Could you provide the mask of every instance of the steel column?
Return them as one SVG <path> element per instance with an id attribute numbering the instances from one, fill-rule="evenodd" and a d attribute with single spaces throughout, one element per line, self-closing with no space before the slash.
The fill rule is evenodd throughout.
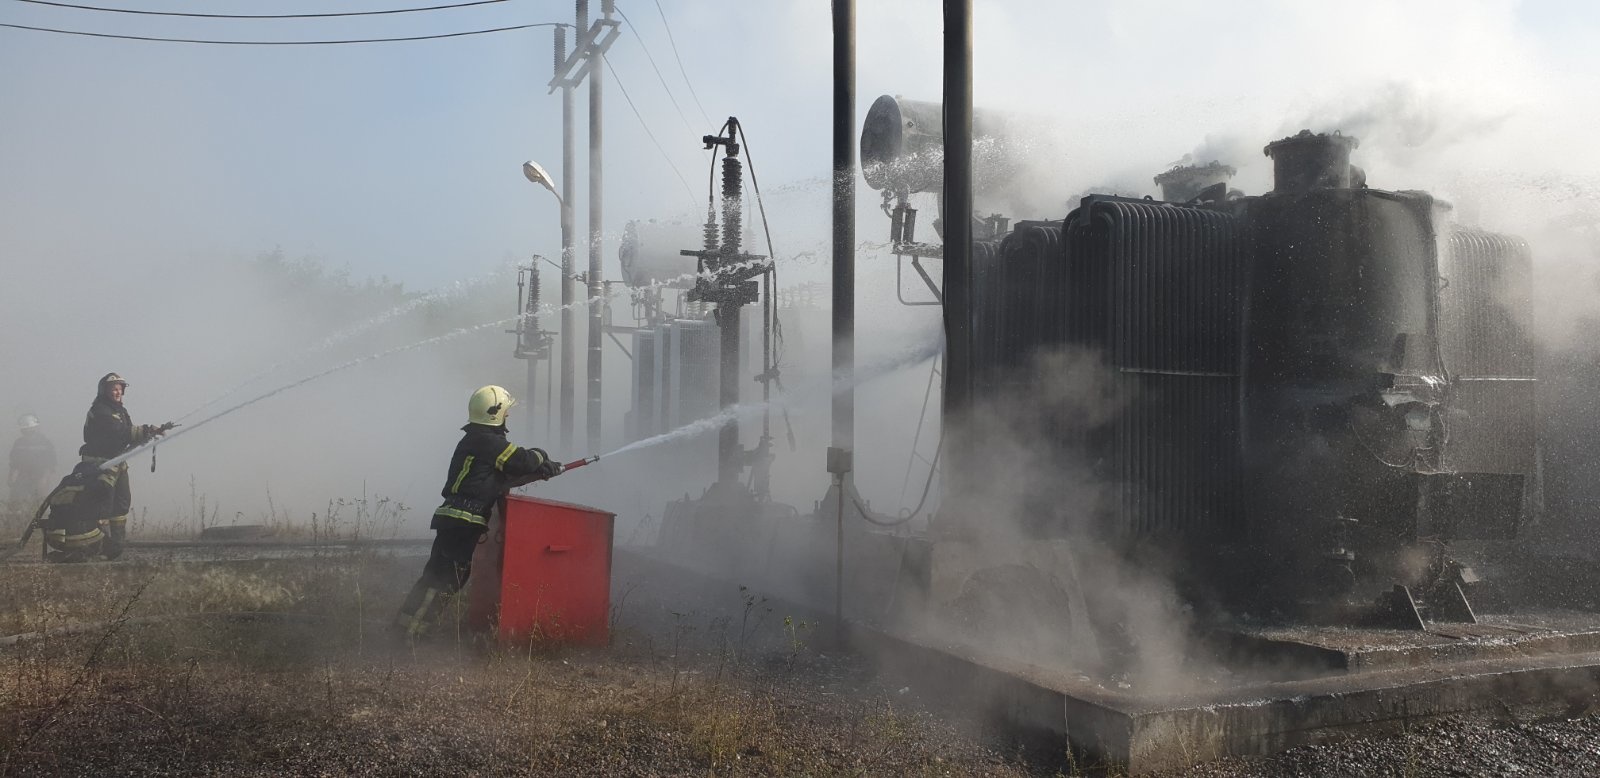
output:
<path id="1" fill-rule="evenodd" d="M 834 0 L 832 4 L 834 53 L 833 126 L 832 296 L 832 361 L 834 388 L 832 399 L 832 446 L 839 449 L 853 448 L 854 415 L 853 398 L 854 343 L 855 187 L 855 9 L 853 0 Z"/>
<path id="2" fill-rule="evenodd" d="M 944 416 L 947 424 L 958 419 L 969 408 L 972 397 L 971 377 L 972 357 L 972 227 L 973 199 L 971 182 L 972 122 L 971 0 L 944 0 L 944 106 L 943 117 L 945 210 L 944 229 L 943 309 L 946 340 L 946 362 L 944 399 Z"/>

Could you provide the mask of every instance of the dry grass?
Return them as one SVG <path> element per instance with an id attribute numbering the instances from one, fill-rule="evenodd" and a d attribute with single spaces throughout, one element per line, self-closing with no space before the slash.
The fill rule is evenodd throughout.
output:
<path id="1" fill-rule="evenodd" d="M 365 554 L 233 563 L 176 562 L 62 566 L 0 565 L 0 632 L 9 634 L 90 621 L 108 622 L 100 629 L 0 650 L 0 775 L 93 774 L 173 775 L 390 774 L 683 775 L 1020 775 L 1028 771 L 876 684 L 861 665 L 820 655 L 804 645 L 805 634 L 761 615 L 753 598 L 741 619 L 680 612 L 663 629 L 625 623 L 611 649 L 487 649 L 452 637 L 411 650 L 391 644 L 382 627 L 420 561 Z M 268 621 L 143 621 L 156 613 L 242 610 L 291 614 L 293 618 Z M 657 604 L 634 592 L 625 609 L 637 612 Z"/>

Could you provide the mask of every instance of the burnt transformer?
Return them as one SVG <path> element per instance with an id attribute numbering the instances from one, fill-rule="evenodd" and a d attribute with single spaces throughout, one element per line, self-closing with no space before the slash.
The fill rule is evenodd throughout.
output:
<path id="1" fill-rule="evenodd" d="M 1115 414 L 1058 437 L 1112 494 L 1095 502 L 1093 525 L 1107 536 L 1180 548 L 1239 592 L 1281 600 L 1341 602 L 1399 583 L 1419 602 L 1459 580 L 1463 568 L 1446 553 L 1453 541 L 1510 539 L 1530 514 L 1536 487 L 1535 378 L 1529 295 L 1531 257 L 1525 242 L 1456 225 L 1447 206 L 1424 192 L 1370 189 L 1349 157 L 1357 139 L 1307 131 L 1266 146 L 1275 168 L 1273 192 L 1245 198 L 1219 182 L 1183 203 L 1089 195 L 1060 222 L 1020 222 L 1004 240 L 974 247 L 972 384 L 978 396 L 1039 397 L 1049 394 L 1032 362 L 1041 354 L 1073 349 L 1094 356 L 1124 402 Z"/>

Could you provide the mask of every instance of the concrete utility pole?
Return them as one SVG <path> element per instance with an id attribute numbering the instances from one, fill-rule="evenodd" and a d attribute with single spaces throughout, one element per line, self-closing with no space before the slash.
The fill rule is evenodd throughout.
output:
<path id="1" fill-rule="evenodd" d="M 589 80 L 589 228 L 590 232 L 588 281 L 589 307 L 587 380 L 588 387 L 587 426 L 587 450 L 599 451 L 602 445 L 602 350 L 604 291 L 601 265 L 603 244 L 603 166 L 602 121 L 603 72 L 597 69 Z M 596 21 L 596 30 L 604 29 L 601 25 L 612 22 L 614 0 L 601 0 L 603 19 Z M 590 56 L 597 62 L 591 67 L 598 68 L 604 61 L 604 49 L 591 50 Z"/>
<path id="2" fill-rule="evenodd" d="M 602 0 L 603 18 L 589 25 L 587 0 L 576 0 L 576 38 L 572 52 L 566 54 L 564 28 L 556 28 L 556 70 L 548 85 L 550 90 L 562 89 L 563 154 L 562 169 L 562 289 L 560 407 L 561 446 L 568 449 L 572 445 L 575 411 L 575 379 L 576 285 L 574 236 L 576 229 L 573 205 L 576 196 L 574 91 L 599 63 L 620 32 L 619 23 L 611 18 L 614 10 L 613 0 Z M 591 155 L 590 226 L 588 292 L 590 298 L 588 374 L 588 444 L 591 449 L 598 449 L 600 424 L 601 353 L 603 286 L 600 270 L 601 246 L 600 106 L 599 76 L 591 81 L 590 131 Z"/>

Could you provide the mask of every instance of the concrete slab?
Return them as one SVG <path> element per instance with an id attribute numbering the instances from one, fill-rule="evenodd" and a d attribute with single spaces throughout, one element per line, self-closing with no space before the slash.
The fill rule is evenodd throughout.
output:
<path id="1" fill-rule="evenodd" d="M 1279 668 L 1286 674 L 1310 677 L 1321 675 L 1480 660 L 1600 652 L 1600 615 L 1568 611 L 1482 616 L 1477 624 L 1429 622 L 1425 631 L 1313 626 L 1273 627 L 1238 627 L 1212 635 L 1221 652 L 1241 660 Z"/>
<path id="2" fill-rule="evenodd" d="M 1600 652 L 1482 660 L 1380 670 L 1297 681 L 1252 684 L 1184 696 L 1135 695 L 1076 678 L 951 646 L 857 628 L 856 641 L 897 657 L 886 669 L 922 683 L 940 685 L 942 693 L 965 696 L 1025 729 L 1062 736 L 1092 763 L 1117 766 L 1131 774 L 1177 769 L 1228 756 L 1267 755 L 1298 746 L 1330 742 L 1349 737 L 1394 732 L 1430 718 L 1480 711 L 1539 715 L 1586 709 L 1600 702 Z"/>

